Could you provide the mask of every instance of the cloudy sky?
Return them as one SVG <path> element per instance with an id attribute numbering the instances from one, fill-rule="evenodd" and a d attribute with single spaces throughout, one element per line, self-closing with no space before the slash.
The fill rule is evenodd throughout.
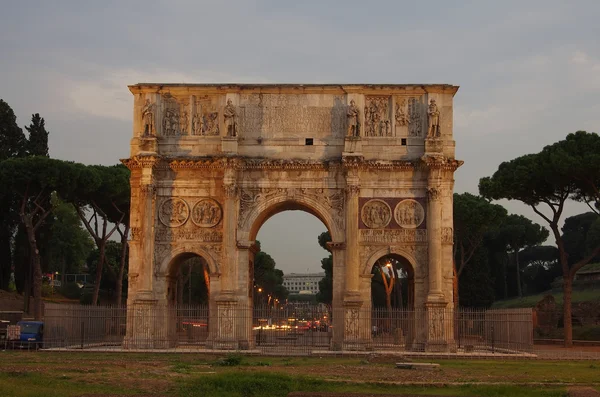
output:
<path id="1" fill-rule="evenodd" d="M 13 106 L 20 125 L 28 124 L 32 113 L 40 112 L 49 128 L 51 157 L 89 163 L 113 164 L 128 156 L 131 127 L 132 97 L 126 85 L 141 82 L 199 83 L 210 82 L 331 83 L 447 83 L 462 86 L 455 98 L 455 137 L 458 157 L 466 162 L 456 175 L 456 192 L 477 192 L 478 178 L 492 174 L 501 162 L 537 150 L 579 129 L 598 132 L 600 124 L 600 1 L 432 1 L 311 1 L 126 1 L 118 0 L 88 1 L 23 1 L 3 2 L 0 15 L 0 97 Z M 282 213 L 270 219 L 260 231 L 259 240 L 285 272 L 318 271 L 325 252 L 317 246 L 316 236 L 326 228 L 315 218 L 305 213 Z M 539 221 L 531 210 L 510 202 L 508 209 Z M 585 209 L 571 204 L 569 214 Z"/>

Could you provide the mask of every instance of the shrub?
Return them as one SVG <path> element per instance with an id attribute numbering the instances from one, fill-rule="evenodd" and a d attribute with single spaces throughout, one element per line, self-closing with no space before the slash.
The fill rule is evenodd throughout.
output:
<path id="1" fill-rule="evenodd" d="M 242 360 L 243 359 L 241 355 L 237 354 L 228 354 L 227 356 L 221 359 L 217 360 L 216 365 L 223 366 L 237 366 L 241 364 Z"/>
<path id="2" fill-rule="evenodd" d="M 80 299 L 81 295 L 82 295 L 81 290 L 81 289 L 77 283 L 67 283 L 62 287 L 61 287 L 60 291 L 62 295 L 69 299 Z"/>

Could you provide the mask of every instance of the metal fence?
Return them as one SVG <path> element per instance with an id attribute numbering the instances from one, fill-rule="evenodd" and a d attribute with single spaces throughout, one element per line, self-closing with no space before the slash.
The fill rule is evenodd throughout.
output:
<path id="1" fill-rule="evenodd" d="M 158 307 L 94 306 L 47 304 L 45 310 L 45 323 L 44 348 L 91 349 L 223 349 L 248 349 L 264 354 L 306 354 L 335 350 L 353 350 L 395 352 L 442 352 L 468 354 L 514 354 L 533 351 L 532 309 L 490 310 L 408 310 L 377 308 L 348 311 L 344 308 L 333 310 L 325 305 L 303 306 L 286 305 L 275 307 L 236 308 L 225 314 L 207 306 L 193 305 Z M 225 334 L 234 335 L 235 344 L 224 344 L 219 341 Z"/>

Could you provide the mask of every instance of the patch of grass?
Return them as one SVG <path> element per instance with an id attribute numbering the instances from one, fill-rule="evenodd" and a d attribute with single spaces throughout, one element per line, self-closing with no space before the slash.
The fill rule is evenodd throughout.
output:
<path id="1" fill-rule="evenodd" d="M 75 396 L 88 393 L 105 394 L 134 394 L 138 392 L 137 390 L 125 390 L 121 387 L 112 385 L 104 385 L 75 382 L 71 381 L 69 376 L 54 377 L 35 373 L 30 373 L 25 376 L 15 376 L 8 373 L 0 373 L 0 394 L 4 397 L 36 397 L 40 396 L 49 397 L 56 397 Z"/>
<path id="2" fill-rule="evenodd" d="M 544 383 L 553 382 L 578 383 L 598 383 L 598 373 L 596 368 L 600 366 L 600 362 L 594 361 L 590 362 L 582 361 L 533 361 L 511 360 L 507 361 L 493 360 L 486 361 L 482 360 L 434 360 L 440 364 L 441 369 L 450 369 L 459 370 L 461 373 L 468 374 L 470 379 L 477 379 L 481 380 L 492 377 L 504 378 L 508 380 L 522 379 L 527 381 Z"/>
<path id="3" fill-rule="evenodd" d="M 265 397 L 283 397 L 294 391 L 312 392 L 365 393 L 381 394 L 386 393 L 405 393 L 425 395 L 462 396 L 488 396 L 561 397 L 566 395 L 564 389 L 554 388 L 533 388 L 513 386 L 476 386 L 468 385 L 452 387 L 407 387 L 395 385 L 375 383 L 351 384 L 340 382 L 330 382 L 308 377 L 293 377 L 281 374 L 259 372 L 257 373 L 226 373 L 198 378 L 185 381 L 180 385 L 178 392 L 179 396 L 250 397 L 258 396 Z"/>
<path id="4" fill-rule="evenodd" d="M 504 300 L 500 300 L 493 303 L 492 309 L 521 308 L 526 308 L 533 307 L 547 295 L 553 295 L 556 301 L 557 305 L 562 305 L 563 299 L 563 294 L 562 292 L 550 290 L 540 294 L 525 296 L 522 298 L 515 298 Z M 572 294 L 572 299 L 573 303 L 592 301 L 600 301 L 600 289 L 587 289 L 583 290 L 574 290 Z"/>
<path id="5" fill-rule="evenodd" d="M 177 362 L 171 367 L 171 371 L 176 373 L 187 374 L 191 372 L 192 366 L 191 364 L 184 362 Z"/>
<path id="6" fill-rule="evenodd" d="M 227 356 L 220 359 L 215 362 L 215 365 L 220 366 L 238 366 L 242 364 L 243 358 L 240 354 L 228 354 Z"/>

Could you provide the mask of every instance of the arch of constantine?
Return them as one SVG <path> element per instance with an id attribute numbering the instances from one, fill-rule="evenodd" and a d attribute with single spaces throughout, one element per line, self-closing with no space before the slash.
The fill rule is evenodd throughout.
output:
<path id="1" fill-rule="evenodd" d="M 139 84 L 128 87 L 134 96 L 134 119 L 130 158 L 122 161 L 131 171 L 131 228 L 128 305 L 130 313 L 137 313 L 135 321 L 128 321 L 126 347 L 168 344 L 170 318 L 142 315 L 174 302 L 175 267 L 185 258 L 198 255 L 205 261 L 209 292 L 209 344 L 215 348 L 252 348 L 251 319 L 246 318 L 253 305 L 253 264 L 256 236 L 262 224 L 273 215 L 284 210 L 303 210 L 319 218 L 331 233 L 333 262 L 333 349 L 360 349 L 369 347 L 371 321 L 366 314 L 371 308 L 371 269 L 379 258 L 392 254 L 405 259 L 412 268 L 413 306 L 428 313 L 415 336 L 426 349 L 442 349 L 452 345 L 452 321 L 442 314 L 452 308 L 453 174 L 462 163 L 454 158 L 453 121 L 453 98 L 459 87 L 446 85 Z"/>

